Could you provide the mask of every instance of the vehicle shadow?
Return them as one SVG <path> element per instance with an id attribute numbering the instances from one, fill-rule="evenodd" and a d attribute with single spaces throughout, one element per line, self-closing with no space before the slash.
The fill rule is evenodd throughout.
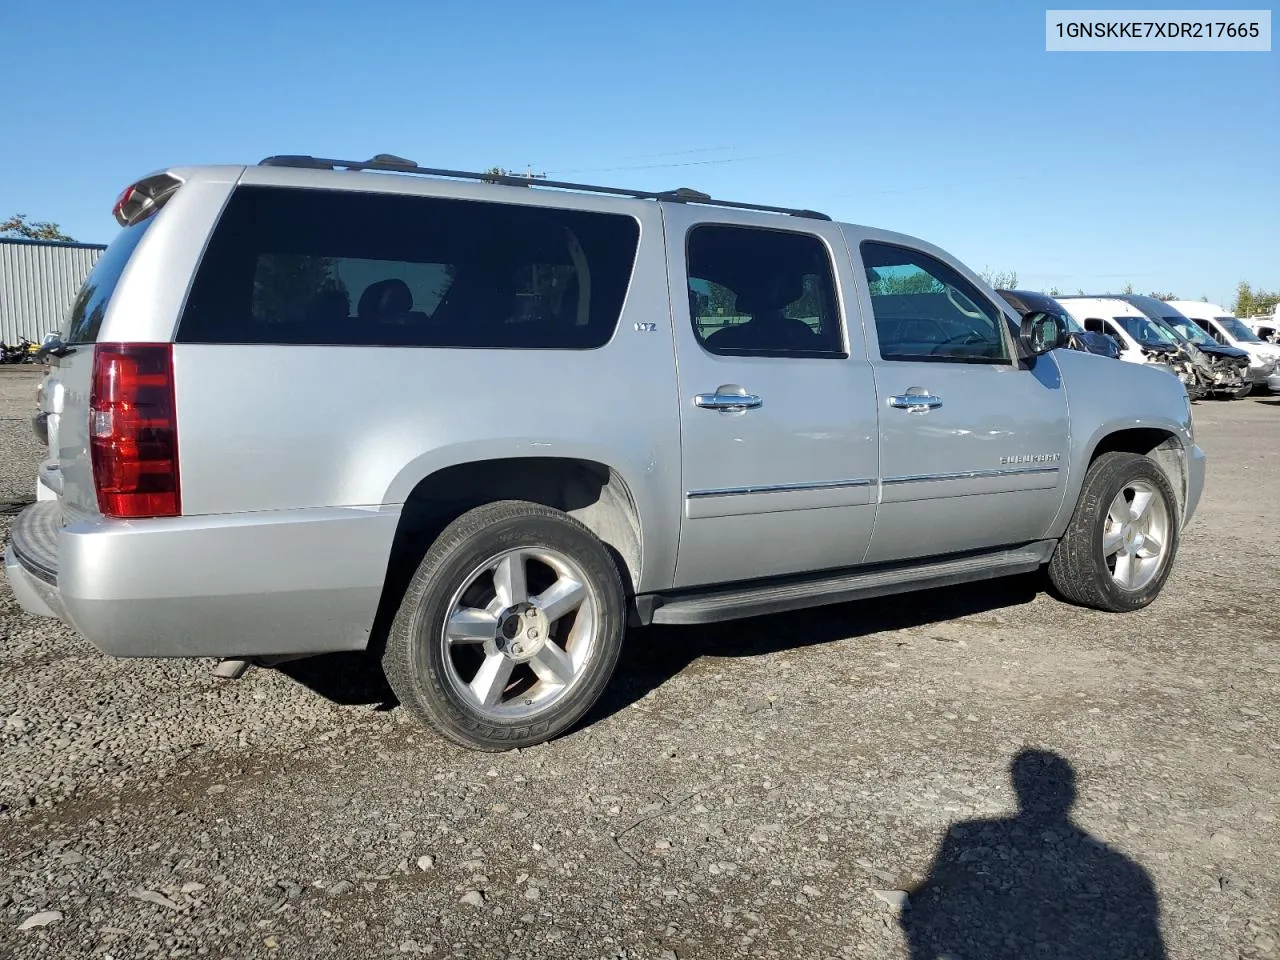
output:
<path id="1" fill-rule="evenodd" d="M 1043 585 L 1043 578 L 1035 574 L 1019 576 L 807 609 L 793 612 L 697 626 L 654 626 L 630 630 L 611 684 L 580 725 L 594 724 L 633 704 L 703 657 L 742 658 L 813 646 L 882 632 L 917 627 L 970 615 L 1013 607 L 1032 602 Z"/>
<path id="2" fill-rule="evenodd" d="M 577 727 L 592 725 L 630 706 L 704 656 L 735 658 L 757 656 L 891 630 L 904 629 L 1024 604 L 1034 599 L 1043 581 L 1033 574 L 760 617 L 699 626 L 634 628 L 629 631 L 621 657 L 609 686 Z M 369 651 L 320 655 L 285 662 L 273 667 L 318 695 L 341 705 L 372 705 L 379 710 L 393 710 L 399 703 L 384 676 L 378 657 Z"/>
<path id="3" fill-rule="evenodd" d="M 281 663 L 273 668 L 315 693 L 334 703 L 342 705 L 373 705 L 378 712 L 394 709 L 399 702 L 386 680 L 379 658 L 366 651 L 354 651 L 313 656 Z"/>
<path id="4" fill-rule="evenodd" d="M 912 960 L 971 957 L 986 960 L 1040 958 L 1164 960 L 1167 955 L 1159 926 L 1159 900 L 1153 881 L 1142 867 L 1077 826 L 1069 816 L 1076 797 L 1076 773 L 1067 759 L 1052 751 L 1024 750 L 1014 758 L 1009 768 L 1020 810 L 1009 818 L 968 820 L 951 825 L 940 844 L 926 879 L 910 891 L 898 919 Z"/>

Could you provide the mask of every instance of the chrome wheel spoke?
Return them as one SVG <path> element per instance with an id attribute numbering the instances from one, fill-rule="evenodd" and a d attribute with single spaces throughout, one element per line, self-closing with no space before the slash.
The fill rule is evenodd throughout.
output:
<path id="1" fill-rule="evenodd" d="M 1133 574 L 1132 556 L 1126 552 L 1121 552 L 1116 555 L 1116 562 L 1113 574 L 1114 578 L 1121 586 L 1129 587 Z"/>
<path id="2" fill-rule="evenodd" d="M 567 685 L 573 678 L 574 666 L 567 652 L 549 639 L 544 645 L 529 661 L 529 665 L 541 681 L 550 685 L 561 686 Z"/>
<path id="3" fill-rule="evenodd" d="M 446 627 L 446 639 L 451 644 L 477 644 L 495 639 L 498 625 L 496 617 L 488 611 L 477 608 L 465 607 L 456 610 L 450 617 Z"/>
<path id="4" fill-rule="evenodd" d="M 587 595 L 585 587 L 577 581 L 562 575 L 553 585 L 533 600 L 535 606 L 539 608 L 550 623 L 553 623 L 581 606 Z"/>
<path id="5" fill-rule="evenodd" d="M 1155 496 L 1154 492 L 1146 489 L 1135 489 L 1133 499 L 1129 506 L 1130 512 L 1130 519 L 1137 521 L 1142 519 Z"/>
<path id="6" fill-rule="evenodd" d="M 1102 544 L 1104 557 L 1109 557 L 1117 552 L 1123 544 L 1123 529 L 1121 525 L 1114 525 L 1109 522 L 1107 527 L 1104 531 Z"/>
<path id="7" fill-rule="evenodd" d="M 501 703 L 502 695 L 509 682 L 515 665 L 514 661 L 499 653 L 487 655 L 469 685 L 473 696 L 482 706 L 493 706 Z"/>
<path id="8" fill-rule="evenodd" d="M 1115 526 L 1121 526 L 1130 520 L 1130 506 L 1122 489 L 1113 500 L 1108 509 L 1108 523 Z"/>
<path id="9" fill-rule="evenodd" d="M 1138 552 L 1138 556 L 1145 559 L 1155 558 L 1160 556 L 1163 551 L 1163 544 L 1156 539 L 1153 535 L 1148 534 L 1144 536 L 1143 543 Z"/>
<path id="10" fill-rule="evenodd" d="M 522 552 L 515 552 L 503 558 L 498 564 L 494 574 L 494 585 L 499 599 L 503 605 L 509 607 L 526 602 L 528 598 L 526 575 L 526 555 Z"/>

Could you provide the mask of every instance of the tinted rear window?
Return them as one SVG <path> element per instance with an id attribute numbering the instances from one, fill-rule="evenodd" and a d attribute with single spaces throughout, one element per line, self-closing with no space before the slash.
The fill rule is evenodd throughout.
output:
<path id="1" fill-rule="evenodd" d="M 590 349 L 607 343 L 617 326 L 638 245 L 639 223 L 627 216 L 485 202 L 325 190 L 247 186 L 236 189 L 214 233 L 191 290 L 178 335 L 179 342 Z"/>
<path id="2" fill-rule="evenodd" d="M 65 339 L 69 343 L 90 343 L 96 341 L 111 297 L 128 261 L 142 237 L 155 218 L 151 216 L 139 222 L 120 230 L 99 259 L 83 284 L 72 306 Z"/>

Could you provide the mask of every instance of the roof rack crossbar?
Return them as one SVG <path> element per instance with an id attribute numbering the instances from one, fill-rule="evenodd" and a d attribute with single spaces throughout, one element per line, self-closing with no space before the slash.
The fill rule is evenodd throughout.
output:
<path id="1" fill-rule="evenodd" d="M 313 169 L 361 171 L 383 171 L 458 179 L 474 180 L 511 186 L 549 188 L 595 193 L 664 202 L 693 203 L 737 209 L 777 213 L 810 219 L 831 220 L 829 216 L 817 211 L 714 199 L 707 194 L 684 187 L 666 191 L 646 191 L 542 179 L 536 180 L 523 176 L 422 167 L 409 160 L 385 154 L 380 154 L 366 161 L 349 161 L 300 155 L 277 155 L 260 160 L 259 166 L 278 166 Z"/>

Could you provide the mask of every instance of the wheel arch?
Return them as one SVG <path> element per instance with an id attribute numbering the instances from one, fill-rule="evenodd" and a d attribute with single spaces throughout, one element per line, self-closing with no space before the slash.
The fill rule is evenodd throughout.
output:
<path id="1" fill-rule="evenodd" d="M 1188 448 L 1192 445 L 1187 425 L 1171 420 L 1156 420 L 1143 418 L 1102 424 L 1086 439 L 1075 445 L 1071 472 L 1062 503 L 1047 535 L 1054 539 L 1063 535 L 1076 509 L 1088 471 L 1097 458 L 1108 452 L 1127 452 L 1150 457 L 1165 474 L 1174 489 L 1180 518 L 1185 518 L 1189 494 Z"/>
<path id="2" fill-rule="evenodd" d="M 471 460 L 440 467 L 417 481 L 405 497 L 391 548 L 384 584 L 370 645 L 374 649 L 385 641 L 386 633 L 402 595 L 428 548 L 449 523 L 472 508 L 501 500 L 524 500 L 559 510 L 578 520 L 603 542 L 617 566 L 628 596 L 633 595 L 641 581 L 644 559 L 640 512 L 631 486 L 619 470 L 601 461 L 580 457 L 516 456 Z"/>
<path id="3" fill-rule="evenodd" d="M 1155 462 L 1168 479 L 1175 493 L 1179 518 L 1184 517 L 1188 495 L 1188 473 L 1186 445 L 1180 433 L 1172 428 L 1156 426 L 1127 426 L 1104 434 L 1097 438 L 1089 452 L 1084 472 L 1102 455 L 1109 452 L 1126 452 L 1148 457 Z"/>

